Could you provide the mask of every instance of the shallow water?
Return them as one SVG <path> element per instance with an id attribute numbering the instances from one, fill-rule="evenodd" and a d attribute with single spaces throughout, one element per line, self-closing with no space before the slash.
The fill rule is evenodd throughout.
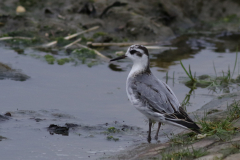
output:
<path id="1" fill-rule="evenodd" d="M 85 65 L 74 66 L 70 63 L 62 66 L 56 65 L 48 65 L 45 61 L 26 55 L 19 55 L 11 49 L 4 47 L 0 47 L 0 62 L 8 64 L 15 69 L 20 69 L 31 78 L 23 82 L 10 80 L 0 80 L 1 90 L 0 94 L 1 108 L 1 114 L 11 111 L 12 117 L 9 121 L 1 122 L 0 131 L 0 135 L 8 139 L 0 142 L 1 147 L 0 154 L 3 159 L 77 159 L 94 159 L 114 154 L 125 149 L 129 146 L 142 143 L 147 143 L 146 138 L 148 125 L 146 124 L 144 116 L 131 106 L 125 91 L 125 84 L 128 73 L 131 68 L 131 64 L 130 60 L 124 60 L 113 64 L 120 66 L 121 72 L 112 70 L 108 63 L 104 63 L 90 68 Z M 228 65 L 233 69 L 236 54 L 229 52 L 215 52 L 215 47 L 209 46 L 195 49 L 188 53 L 181 54 L 174 50 L 166 51 L 154 50 L 150 50 L 151 58 L 151 67 L 154 74 L 160 79 L 166 82 L 166 71 L 168 71 L 168 83 L 178 98 L 181 103 L 191 89 L 185 86 L 181 81 L 186 76 L 179 62 L 180 59 L 186 68 L 190 63 L 192 71 L 198 76 L 203 74 L 214 75 L 213 60 L 218 74 L 222 71 L 227 71 Z M 200 108 L 214 97 L 222 94 L 222 92 L 216 93 L 206 88 L 196 88 L 191 96 L 187 111 L 192 112 Z M 81 125 L 81 126 L 69 130 L 69 136 L 57 135 L 58 134 L 51 135 L 46 128 L 51 124 L 64 126 L 66 122 Z M 109 134 L 120 139 L 118 141 L 109 141 L 104 133 L 108 127 L 114 127 L 121 130 L 125 124 L 127 129 L 118 133 Z M 44 55 L 45 53 L 28 49 L 24 51 L 27 55 L 31 53 Z M 168 139 L 162 132 L 159 138 L 162 142 Z M 168 128 L 167 132 L 171 132 L 175 129 L 166 125 L 162 129 Z M 234 88 L 231 92 L 237 91 L 239 88 Z M 106 53 L 110 54 L 113 51 L 107 50 Z M 121 48 L 121 50 L 126 50 L 126 48 Z M 235 72 L 238 73 L 238 67 Z"/>

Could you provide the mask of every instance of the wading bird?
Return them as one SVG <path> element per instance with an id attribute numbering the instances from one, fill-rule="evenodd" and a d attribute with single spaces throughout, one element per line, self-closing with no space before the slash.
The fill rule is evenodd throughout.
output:
<path id="1" fill-rule="evenodd" d="M 149 67 L 149 54 L 147 48 L 141 45 L 131 45 L 125 54 L 119 57 L 110 60 L 110 62 L 126 58 L 130 58 L 133 62 L 132 68 L 127 78 L 126 87 L 126 91 L 129 99 L 133 106 L 143 114 L 149 119 L 149 123 L 148 142 L 152 141 L 151 140 L 151 132 L 152 122 L 154 121 L 158 122 L 158 128 L 155 137 L 156 141 L 158 139 L 158 135 L 161 125 L 161 123 L 165 123 L 173 125 L 187 129 L 189 129 L 197 133 L 200 133 L 200 128 L 196 124 L 188 115 L 181 106 L 177 98 L 173 92 L 168 85 L 155 77 L 152 73 Z"/>

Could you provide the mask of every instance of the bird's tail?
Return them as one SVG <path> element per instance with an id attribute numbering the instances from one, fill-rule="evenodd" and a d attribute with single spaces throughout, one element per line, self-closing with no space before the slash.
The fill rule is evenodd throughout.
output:
<path id="1" fill-rule="evenodd" d="M 172 124 L 180 127 L 189 129 L 199 134 L 201 133 L 200 130 L 199 126 L 189 117 L 182 107 L 179 107 L 179 112 L 177 112 L 177 111 L 172 114 L 167 115 L 165 116 L 167 121 Z"/>
<path id="2" fill-rule="evenodd" d="M 172 124 L 186 129 L 186 128 L 191 130 L 199 134 L 201 134 L 201 132 L 199 126 L 194 122 L 193 121 L 191 122 L 185 120 L 181 120 L 173 119 L 166 118 L 167 121 Z"/>

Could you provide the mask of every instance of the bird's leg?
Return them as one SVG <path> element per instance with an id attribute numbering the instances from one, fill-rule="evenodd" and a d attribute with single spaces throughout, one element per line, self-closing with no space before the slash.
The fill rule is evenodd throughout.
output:
<path id="1" fill-rule="evenodd" d="M 158 123 L 158 128 L 155 136 L 155 140 L 158 140 L 158 134 L 161 126 L 161 122 Z"/>
<path id="2" fill-rule="evenodd" d="M 150 144 L 151 141 L 151 132 L 152 122 L 150 118 L 149 121 L 149 125 L 148 138 L 147 139 Z"/>

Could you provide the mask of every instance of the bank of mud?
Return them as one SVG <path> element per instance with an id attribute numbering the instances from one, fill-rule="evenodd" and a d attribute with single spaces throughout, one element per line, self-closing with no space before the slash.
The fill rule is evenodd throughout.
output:
<path id="1" fill-rule="evenodd" d="M 135 0 L 127 1 L 109 1 L 105 0 L 91 1 L 86 0 L 76 1 L 71 0 L 67 1 L 62 0 L 58 1 L 54 0 L 49 2 L 32 0 L 24 1 L 26 0 L 13 0 L 7 1 L 5 0 L 0 2 L 0 37 L 11 36 L 23 36 L 35 39 L 31 43 L 38 44 L 55 40 L 61 40 L 61 38 L 66 36 L 94 26 L 100 26 L 99 34 L 94 36 L 90 35 L 86 37 L 85 41 L 102 42 L 115 42 L 136 41 L 157 42 L 178 36 L 184 33 L 201 33 L 206 34 L 210 33 L 235 32 L 239 32 L 240 16 L 239 10 L 240 6 L 239 2 L 233 0 L 227 1 L 221 1 L 221 3 L 216 0 L 206 1 L 201 0 L 193 1 L 177 1 L 171 0 L 166 2 L 162 0 L 139 1 Z M 16 13 L 16 8 L 19 6 L 25 7 L 25 13 Z"/>
<path id="2" fill-rule="evenodd" d="M 186 160 L 194 159 L 199 160 L 211 160 L 220 159 L 229 160 L 233 160 L 237 159 L 240 153 L 240 149 L 239 145 L 240 139 L 240 114 L 239 112 L 234 116 L 236 117 L 232 122 L 234 129 L 234 134 L 228 135 L 223 135 L 227 137 L 222 138 L 218 135 L 202 135 L 197 137 L 193 132 L 181 129 L 179 129 L 178 134 L 174 135 L 169 135 L 169 141 L 165 143 L 158 143 L 148 144 L 146 143 L 135 146 L 129 147 L 129 150 L 125 151 L 115 156 L 104 157 L 103 159 L 132 159 L 137 160 L 144 159 L 173 160 L 181 158 L 181 159 Z M 240 101 L 240 93 L 238 92 L 236 93 L 226 94 L 222 96 L 214 98 L 213 100 L 205 105 L 200 109 L 190 114 L 195 116 L 199 120 L 204 117 L 206 117 L 208 122 L 215 121 L 220 121 L 227 118 L 230 114 L 229 111 L 233 105 L 238 104 L 238 112 L 240 109 L 239 103 Z M 203 154 L 199 154 L 201 151 Z M 224 128 L 219 128 L 220 130 Z"/>

